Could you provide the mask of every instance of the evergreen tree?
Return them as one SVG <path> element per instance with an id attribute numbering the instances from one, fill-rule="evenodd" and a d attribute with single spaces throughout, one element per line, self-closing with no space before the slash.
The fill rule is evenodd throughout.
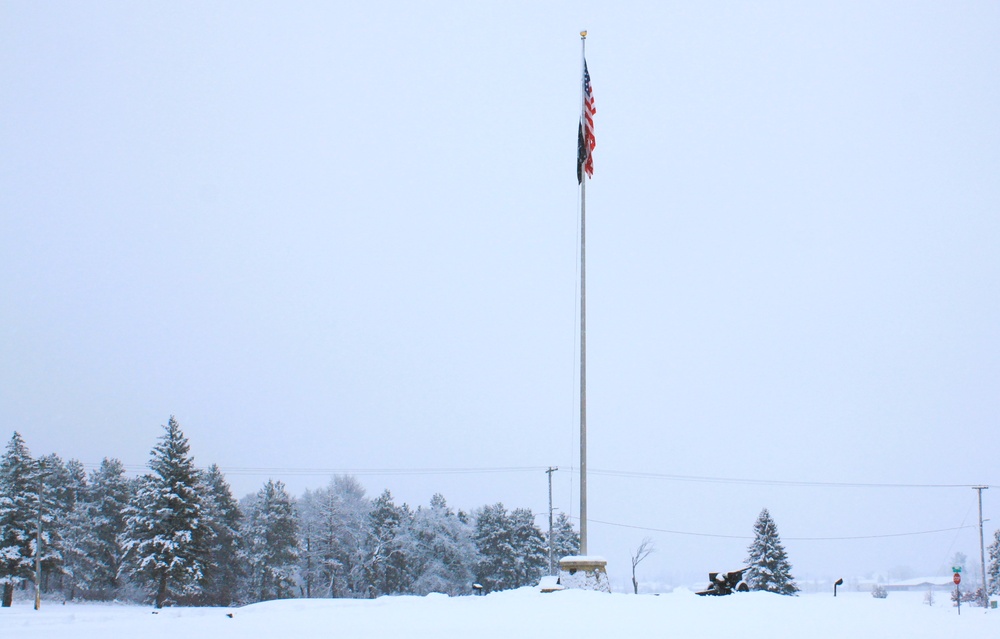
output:
<path id="1" fill-rule="evenodd" d="M 243 536 L 248 567 L 248 584 L 246 597 L 253 602 L 293 597 L 295 565 L 298 558 L 297 525 L 293 500 L 286 491 L 283 483 L 269 480 L 253 499 L 249 500 Z"/>
<path id="2" fill-rule="evenodd" d="M 81 545 L 86 559 L 76 584 L 87 592 L 88 596 L 100 599 L 113 599 L 124 584 L 126 514 L 134 491 L 134 483 L 125 477 L 125 470 L 121 460 L 104 458 L 99 468 L 91 473 L 88 493 L 82 509 L 86 517 L 87 533 Z"/>
<path id="3" fill-rule="evenodd" d="M 86 533 L 82 516 L 77 511 L 77 502 L 85 497 L 86 487 L 86 475 L 81 463 L 73 459 L 67 464 L 55 453 L 37 459 L 36 467 L 38 480 L 35 484 L 36 522 L 36 543 L 40 541 L 39 555 L 41 571 L 41 589 L 47 593 L 52 587 L 60 589 L 65 586 L 64 577 L 68 576 L 71 588 L 73 583 L 73 574 L 81 561 L 80 550 L 74 546 Z"/>
<path id="4" fill-rule="evenodd" d="M 37 487 L 38 477 L 37 466 L 19 432 L 14 432 L 0 464 L 0 582 L 3 586 L 2 607 L 10 607 L 12 603 L 14 586 L 33 576 L 34 540 L 37 522 Z"/>
<path id="5" fill-rule="evenodd" d="M 83 588 L 93 562 L 89 556 L 85 546 L 91 534 L 91 522 L 87 512 L 90 496 L 90 491 L 83 466 L 78 460 L 70 460 L 66 465 L 74 498 L 67 511 L 63 513 L 60 523 L 62 540 L 62 564 L 61 587 L 67 599 L 72 600 L 79 589 Z"/>
<path id="6" fill-rule="evenodd" d="M 240 573 L 239 550 L 241 515 L 239 507 L 223 474 L 216 464 L 212 464 L 202 476 L 205 525 L 210 529 L 209 560 L 205 569 L 202 582 L 202 592 L 198 602 L 208 605 L 227 606 L 237 601 Z"/>
<path id="7" fill-rule="evenodd" d="M 989 560 L 987 567 L 988 595 L 1000 595 L 1000 527 L 994 533 L 994 541 L 988 546 Z"/>
<path id="8" fill-rule="evenodd" d="M 508 514 L 503 504 L 499 503 L 482 507 L 476 514 L 474 540 L 479 558 L 475 568 L 476 581 L 483 586 L 485 593 L 514 587 L 515 577 L 513 566 L 516 556 L 511 537 L 511 528 Z"/>
<path id="9" fill-rule="evenodd" d="M 152 472 L 141 479 L 134 499 L 127 511 L 126 548 L 131 573 L 148 587 L 156 608 L 162 608 L 173 597 L 197 594 L 203 577 L 207 555 L 208 531 L 202 522 L 202 501 L 197 491 L 199 484 L 198 473 L 189 452 L 189 443 L 172 415 L 158 444 L 152 450 L 149 465 Z"/>
<path id="10" fill-rule="evenodd" d="M 394 504 L 390 491 L 386 489 L 372 504 L 369 514 L 369 527 L 367 537 L 367 558 L 365 570 L 365 577 L 373 596 L 408 592 L 412 580 L 408 567 L 410 561 L 404 541 L 406 532 L 410 528 L 413 515 L 405 504 L 398 506 Z"/>
<path id="11" fill-rule="evenodd" d="M 564 513 L 559 513 L 556 518 L 553 524 L 553 556 L 557 569 L 559 560 L 564 557 L 578 555 L 580 547 L 580 535 L 574 528 L 568 516 Z"/>
<path id="12" fill-rule="evenodd" d="M 748 548 L 748 558 L 744 561 L 748 569 L 744 577 L 751 590 L 767 591 L 787 595 L 794 595 L 799 590 L 791 574 L 791 566 L 781 542 L 776 525 L 765 507 L 756 520 L 754 527 L 754 540 Z"/>
<path id="13" fill-rule="evenodd" d="M 541 531 L 535 523 L 535 517 L 530 508 L 516 508 L 511 513 L 511 522 L 513 529 L 512 538 L 516 553 L 516 575 L 514 587 L 519 587 L 536 584 L 547 569 L 548 563 L 548 552 L 544 536 Z"/>
<path id="14" fill-rule="evenodd" d="M 86 487 L 86 479 L 82 464 L 72 459 L 67 466 L 57 454 L 50 454 L 37 459 L 38 478 L 36 503 L 41 545 L 39 551 L 41 563 L 42 590 L 48 592 L 51 580 L 57 580 L 57 587 L 61 587 L 64 574 L 72 574 L 77 554 L 67 547 L 75 541 L 74 535 L 83 531 L 71 529 L 81 523 L 73 517 L 78 497 L 83 497 Z"/>
<path id="15" fill-rule="evenodd" d="M 534 516 L 530 509 L 518 508 L 508 514 L 502 503 L 486 506 L 479 511 L 476 521 L 475 542 L 479 556 L 476 569 L 476 578 L 487 592 L 520 587 L 536 583 L 547 567 L 548 557 L 543 535 L 534 522 Z"/>

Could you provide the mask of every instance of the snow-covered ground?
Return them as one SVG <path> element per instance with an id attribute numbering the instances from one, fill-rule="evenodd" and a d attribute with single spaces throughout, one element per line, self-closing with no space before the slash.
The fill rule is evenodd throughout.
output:
<path id="1" fill-rule="evenodd" d="M 201 608 L 170 608 L 155 612 L 147 607 L 106 604 L 65 604 L 45 601 L 40 611 L 34 611 L 30 602 L 16 602 L 12 608 L 0 609 L 0 636 L 21 639 L 67 637 L 78 639 L 136 638 L 141 639 L 217 639 L 221 637 L 378 638 L 438 639 L 457 636 L 475 639 L 509 639 L 531 637 L 665 637 L 854 639 L 860 637 L 959 638 L 968 639 L 1000 637 L 1000 612 L 963 606 L 960 616 L 943 594 L 937 594 L 933 608 L 924 603 L 924 593 L 891 593 L 887 599 L 874 599 L 869 593 L 841 592 L 835 599 L 831 594 L 785 597 L 763 593 L 748 593 L 723 597 L 699 597 L 684 589 L 659 596 L 567 591 L 543 594 L 533 587 L 481 597 L 385 597 L 374 600 L 290 600 L 267 602 L 235 609 Z"/>

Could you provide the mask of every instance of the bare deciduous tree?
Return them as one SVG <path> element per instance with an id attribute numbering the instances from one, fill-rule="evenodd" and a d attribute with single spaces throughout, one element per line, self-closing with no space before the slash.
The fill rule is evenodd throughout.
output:
<path id="1" fill-rule="evenodd" d="M 636 577 L 636 568 L 638 564 L 656 550 L 652 541 L 649 537 L 645 537 L 636 550 L 632 554 L 631 558 L 632 570 L 632 580 L 635 594 L 638 594 L 638 583 Z"/>

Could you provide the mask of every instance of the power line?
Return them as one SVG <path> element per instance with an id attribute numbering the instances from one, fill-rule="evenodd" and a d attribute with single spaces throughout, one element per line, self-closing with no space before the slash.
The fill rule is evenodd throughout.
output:
<path id="1" fill-rule="evenodd" d="M 610 526 L 671 534 L 690 536 L 719 538 L 734 539 L 752 539 L 752 537 L 732 535 L 728 535 L 708 533 L 702 533 L 654 528 L 610 522 L 592 519 L 593 522 Z"/>
<path id="2" fill-rule="evenodd" d="M 790 480 L 776 480 L 682 475 L 629 471 L 591 469 L 589 473 L 599 475 L 629 478 L 658 479 L 672 481 L 777 486 L 800 487 L 870 488 L 971 488 L 973 484 L 923 484 L 889 483 L 833 482 Z"/>
<path id="3" fill-rule="evenodd" d="M 227 475 L 320 476 L 345 475 L 368 476 L 442 475 L 517 473 L 534 473 L 547 470 L 547 466 L 471 467 L 437 468 L 323 468 L 297 467 L 260 467 L 222 466 L 221 470 Z M 686 475 L 602 469 L 589 469 L 589 474 L 635 479 L 651 479 L 669 481 L 749 485 L 795 487 L 889 489 L 900 488 L 917 489 L 974 488 L 974 484 L 934 484 L 855 482 L 836 482 L 739 478 Z M 143 472 L 148 469 L 148 465 L 122 464 L 128 472 Z M 86 469 L 96 469 L 101 465 L 97 463 L 82 463 Z M 578 472 L 577 468 L 570 472 Z M 987 487 L 991 485 L 979 484 Z"/>
<path id="4" fill-rule="evenodd" d="M 917 536 L 955 531 L 963 529 L 974 528 L 974 526 L 967 525 L 963 526 L 925 531 L 871 535 L 850 536 L 838 537 L 788 537 L 787 539 L 791 541 L 817 541 L 840 540 L 858 540 Z"/>
<path id="5" fill-rule="evenodd" d="M 501 467 L 479 468 L 373 468 L 369 469 L 351 468 L 271 468 L 237 467 L 221 468 L 224 472 L 234 474 L 265 474 L 314 475 L 354 475 L 361 476 L 384 475 L 439 475 L 472 474 L 523 473 L 545 471 L 545 465 L 536 467 Z"/>
<path id="6" fill-rule="evenodd" d="M 958 527 L 912 532 L 869 535 L 844 536 L 806 537 L 782 537 L 786 541 L 826 541 L 859 540 L 913 536 L 941 533 L 976 527 L 969 525 L 963 525 Z M 718 534 L 671 530 L 617 523 L 591 519 L 590 521 L 610 526 L 679 535 L 730 539 L 753 540 L 752 536 Z"/>
<path id="7" fill-rule="evenodd" d="M 252 467 L 220 466 L 220 470 L 226 475 L 277 475 L 310 476 L 352 475 L 359 476 L 416 475 L 492 474 L 501 473 L 523 473 L 544 471 L 547 466 L 517 467 L 446 468 L 313 468 L 291 467 Z M 130 472 L 142 472 L 149 469 L 147 465 L 123 464 L 124 469 Z M 84 469 L 98 469 L 101 464 L 83 463 Z M 204 469 L 208 467 L 198 467 Z"/>

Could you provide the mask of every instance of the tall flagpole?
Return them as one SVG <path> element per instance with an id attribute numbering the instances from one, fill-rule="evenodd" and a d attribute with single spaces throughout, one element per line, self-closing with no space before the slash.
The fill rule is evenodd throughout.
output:
<path id="1" fill-rule="evenodd" d="M 587 535 L 587 443 L 586 420 L 586 264 L 585 249 L 586 175 L 583 175 L 580 184 L 581 210 L 581 318 L 580 322 L 581 356 L 580 373 L 581 377 L 580 406 L 580 553 L 584 557 L 588 554 Z M 586 61 L 585 55 L 586 31 L 581 31 L 582 55 L 581 78 L 581 126 L 586 126 L 586 89 L 584 76 Z"/>
<path id="2" fill-rule="evenodd" d="M 592 153 L 596 144 L 594 137 L 593 117 L 596 112 L 586 60 L 586 31 L 581 31 L 582 75 L 581 115 L 578 131 L 578 145 L 577 172 L 580 189 L 580 396 L 580 543 L 579 556 L 563 558 L 560 562 L 560 579 L 564 587 L 607 592 L 612 592 L 606 569 L 607 562 L 602 558 L 589 556 L 588 544 L 586 384 L 586 181 L 593 173 Z"/>
<path id="3" fill-rule="evenodd" d="M 560 579 L 564 587 L 607 592 L 612 592 L 606 569 L 607 562 L 602 558 L 589 556 L 588 544 L 586 385 L 586 181 L 593 173 L 592 151 L 595 147 L 593 117 L 596 112 L 586 60 L 586 31 L 581 31 L 582 75 L 581 115 L 578 131 L 578 145 L 577 172 L 580 189 L 580 438 L 580 543 L 579 556 L 563 558 L 560 562 Z"/>

